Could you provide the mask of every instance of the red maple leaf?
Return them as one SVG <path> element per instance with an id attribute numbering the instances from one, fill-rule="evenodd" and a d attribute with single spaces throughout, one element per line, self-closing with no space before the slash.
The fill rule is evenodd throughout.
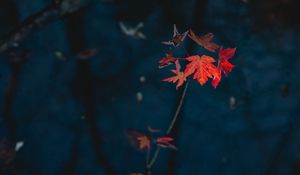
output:
<path id="1" fill-rule="evenodd" d="M 177 90 L 180 86 L 184 85 L 183 84 L 186 80 L 186 76 L 183 74 L 185 73 L 180 71 L 181 67 L 178 60 L 175 61 L 176 69 L 177 70 L 171 70 L 171 72 L 172 72 L 177 75 L 169 78 L 164 79 L 163 81 L 172 82 L 170 83 L 175 83 L 177 82 L 176 88 Z"/>
<path id="2" fill-rule="evenodd" d="M 236 48 L 227 48 L 223 50 L 223 47 L 220 47 L 219 54 L 218 66 L 217 67 L 219 71 L 219 76 L 215 77 L 212 82 L 212 85 L 216 88 L 219 83 L 221 81 L 222 71 L 227 77 L 232 70 L 234 66 L 234 65 L 229 62 L 228 60 L 232 58 L 234 55 L 236 51 Z"/>
<path id="3" fill-rule="evenodd" d="M 224 73 L 227 77 L 228 75 L 231 71 L 234 66 L 234 65 L 229 62 L 228 60 L 232 58 L 234 55 L 236 51 L 236 48 L 227 48 L 223 50 L 223 47 L 220 47 L 219 55 L 218 66 L 219 69 L 224 72 Z"/>
<path id="4" fill-rule="evenodd" d="M 213 39 L 214 35 L 211 33 L 209 33 L 203 36 L 200 36 L 200 37 L 195 34 L 192 30 L 189 30 L 189 32 L 188 36 L 194 41 L 201 46 L 202 46 L 209 51 L 214 52 L 216 52 L 214 51 L 220 47 L 215 43 L 211 41 Z"/>
<path id="5" fill-rule="evenodd" d="M 171 52 L 167 52 L 166 55 L 166 57 L 161 59 L 159 62 L 159 68 L 162 68 L 174 63 L 175 63 L 176 59 L 173 57 L 173 53 Z"/>
<path id="6" fill-rule="evenodd" d="M 169 148 L 177 150 L 177 147 L 174 145 L 170 143 L 170 142 L 174 140 L 173 138 L 169 137 L 159 137 L 161 138 L 156 138 L 156 144 L 161 147 L 165 148 Z"/>
<path id="7" fill-rule="evenodd" d="M 156 141 L 158 143 L 165 143 L 175 140 L 173 138 L 169 137 L 159 137 L 161 138 L 157 138 Z"/>
<path id="8" fill-rule="evenodd" d="M 191 56 L 186 58 L 186 60 L 190 61 L 189 65 L 188 63 L 184 71 L 184 75 L 187 77 L 194 73 L 193 79 L 197 79 L 201 86 L 205 84 L 208 80 L 210 78 L 214 78 L 219 76 L 219 72 L 217 68 L 213 63 L 215 62 L 214 58 L 204 55 L 200 57 L 199 55 L 194 55 L 196 56 Z"/>

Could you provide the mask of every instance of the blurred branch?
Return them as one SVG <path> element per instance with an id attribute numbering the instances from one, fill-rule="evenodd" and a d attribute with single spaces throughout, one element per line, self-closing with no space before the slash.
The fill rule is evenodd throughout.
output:
<path id="1" fill-rule="evenodd" d="M 115 175 L 118 174 L 107 158 L 102 150 L 103 146 L 101 131 L 98 127 L 98 122 L 96 106 L 95 102 L 96 86 L 95 87 L 96 78 L 91 69 L 90 63 L 87 61 L 78 59 L 77 64 L 74 82 L 74 94 L 78 99 L 82 105 L 84 110 L 83 114 L 85 117 L 85 121 L 88 128 L 88 132 L 91 137 L 97 164 L 102 167 L 104 172 L 108 175 Z M 86 48 L 85 35 L 85 29 L 84 25 L 85 19 L 85 10 L 81 10 L 83 11 L 78 11 L 67 17 L 66 22 L 66 26 L 67 34 L 71 50 L 76 53 Z"/>
<path id="2" fill-rule="evenodd" d="M 6 38 L 0 41 L 0 53 L 5 51 L 15 44 L 19 42 L 32 32 L 34 29 L 39 28 L 48 23 L 52 21 L 60 19 L 61 17 L 65 15 L 76 11 L 84 6 L 90 0 L 53 0 L 48 6 L 36 13 L 32 15 L 27 18 L 18 26 L 6 36 Z"/>

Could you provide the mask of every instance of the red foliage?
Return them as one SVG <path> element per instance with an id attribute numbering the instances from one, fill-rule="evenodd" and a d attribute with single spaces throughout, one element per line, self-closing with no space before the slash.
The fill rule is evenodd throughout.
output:
<path id="1" fill-rule="evenodd" d="M 159 68 L 162 68 L 174 63 L 175 63 L 176 59 L 173 57 L 173 53 L 171 52 L 167 52 L 166 55 L 166 57 L 161 59 L 159 62 Z"/>
<path id="2" fill-rule="evenodd" d="M 218 71 L 219 76 L 214 78 L 212 82 L 212 85 L 216 88 L 219 83 L 221 81 L 222 71 L 227 77 L 232 70 L 234 66 L 234 65 L 229 62 L 228 60 L 232 58 L 234 55 L 236 51 L 236 48 L 227 48 L 223 50 L 223 47 L 220 47 L 219 56 L 218 64 L 217 69 L 218 67 L 219 73 Z"/>
<path id="3" fill-rule="evenodd" d="M 148 149 L 150 149 L 151 145 L 150 140 L 147 136 L 143 135 L 138 137 L 137 138 L 138 142 L 139 140 L 138 144 L 138 148 L 141 150 Z"/>
<path id="4" fill-rule="evenodd" d="M 224 71 L 224 73 L 227 77 L 228 75 L 231 71 L 234 66 L 234 65 L 229 62 L 228 60 L 232 58 L 234 55 L 236 51 L 236 48 L 227 48 L 223 50 L 223 47 L 220 47 L 219 56 L 218 67 L 223 73 Z"/>
<path id="5" fill-rule="evenodd" d="M 182 86 L 185 81 L 186 81 L 186 77 L 184 73 L 185 72 L 182 72 L 180 71 L 181 67 L 178 60 L 175 61 L 176 66 L 176 70 L 171 70 L 171 72 L 172 72 L 177 75 L 169 78 L 164 79 L 163 81 L 165 81 L 175 83 L 177 82 L 176 89 L 178 89 L 178 87 Z"/>
<path id="6" fill-rule="evenodd" d="M 170 142 L 174 140 L 173 138 L 169 137 L 160 137 L 162 138 L 157 138 L 156 140 L 156 144 L 161 147 L 164 148 L 170 148 L 176 150 L 177 150 L 177 147 L 174 145 L 170 143 Z"/>
<path id="7" fill-rule="evenodd" d="M 201 86 L 205 84 L 208 80 L 210 78 L 219 77 L 218 70 L 214 64 L 212 64 L 216 61 L 212 57 L 204 55 L 200 57 L 201 56 L 195 55 L 197 56 L 191 56 L 186 58 L 186 60 L 190 61 L 189 65 L 188 63 L 184 72 L 184 73 L 186 77 L 194 73 L 193 79 L 195 79 L 199 82 Z"/>
<path id="8" fill-rule="evenodd" d="M 140 132 L 134 131 L 130 131 L 127 133 L 132 144 L 139 150 L 149 150 L 152 148 L 152 144 L 155 144 L 160 147 L 165 148 L 169 148 L 177 150 L 176 146 L 171 143 L 170 142 L 174 140 L 173 138 L 169 137 L 153 137 L 153 134 L 158 133 L 160 130 L 147 127 L 149 134 L 145 134 Z"/>
<path id="9" fill-rule="evenodd" d="M 201 86 L 205 84 L 211 77 L 212 81 L 212 85 L 215 89 L 220 82 L 222 77 L 222 72 L 227 76 L 233 70 L 234 65 L 227 60 L 231 59 L 233 57 L 236 51 L 236 48 L 228 48 L 224 49 L 212 41 L 214 37 L 213 33 L 209 33 L 203 36 L 198 36 L 191 30 L 189 30 L 188 33 L 189 38 L 191 39 L 199 45 L 203 47 L 209 51 L 214 53 L 219 47 L 219 57 L 217 66 L 215 65 L 216 61 L 212 56 L 204 55 L 198 55 L 188 56 L 185 58 L 175 58 L 171 52 L 167 53 L 165 58 L 162 59 L 158 62 L 160 63 L 159 67 L 161 68 L 171 64 L 175 62 L 176 64 L 176 70 L 170 70 L 176 75 L 169 78 L 162 80 L 173 83 L 177 83 L 175 88 L 177 89 L 184 84 L 189 76 L 193 75 L 193 79 L 196 79 Z M 179 60 L 187 61 L 189 63 L 185 67 L 183 73 L 180 69 L 180 65 Z M 182 36 L 181 40 L 177 42 L 169 45 L 177 46 L 183 41 L 184 37 Z M 174 26 L 174 35 L 173 40 L 176 35 L 184 35 L 178 33 L 176 26 Z"/>
<path id="10" fill-rule="evenodd" d="M 151 148 L 151 143 L 150 139 L 151 140 L 150 136 L 140 132 L 134 131 L 128 131 L 127 134 L 129 140 L 134 147 L 139 150 L 146 150 Z"/>

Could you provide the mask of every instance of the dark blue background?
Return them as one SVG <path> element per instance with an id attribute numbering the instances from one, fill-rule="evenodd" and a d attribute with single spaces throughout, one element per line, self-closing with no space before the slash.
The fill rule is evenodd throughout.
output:
<path id="1" fill-rule="evenodd" d="M 0 136 L 13 142 L 25 140 L 24 147 L 18 152 L 11 166 L 1 173 L 6 174 L 14 173 L 25 175 L 56 175 L 65 174 L 80 175 L 127 174 L 134 172 L 144 172 L 144 153 L 135 150 L 126 138 L 126 130 L 131 129 L 146 131 L 147 125 L 165 130 L 175 110 L 180 91 L 176 91 L 174 85 L 162 82 L 162 79 L 170 75 L 169 71 L 157 69 L 157 63 L 167 49 L 159 42 L 169 39 L 172 34 L 172 27 L 175 22 L 181 32 L 191 27 L 198 33 L 213 32 L 216 36 L 216 42 L 228 47 L 237 47 L 237 53 L 233 60 L 235 67 L 228 78 L 224 78 L 216 90 L 209 84 L 202 87 L 194 81 L 190 84 L 182 112 L 172 136 L 176 138 L 177 151 L 164 150 L 153 168 L 153 174 L 224 175 L 293 175 L 300 174 L 300 131 L 299 127 L 300 99 L 300 68 L 299 49 L 300 39 L 297 1 L 287 0 L 260 1 L 250 0 L 133 0 L 109 2 L 96 0 L 74 13 L 70 14 L 32 31 L 20 44 L 19 49 L 25 49 L 28 54 L 27 60 L 15 63 L 2 53 L 0 63 Z M 0 0 L 0 34 L 2 38 L 23 20 L 42 9 L 51 1 L 48 0 Z M 141 21 L 146 26 L 142 29 L 148 40 L 138 40 L 124 35 L 120 30 L 119 20 L 134 26 Z M 80 60 L 75 57 L 78 52 L 88 48 L 99 48 L 99 54 L 87 60 Z M 58 50 L 65 54 L 66 60 L 57 59 L 54 54 Z M 235 109 L 230 108 L 229 97 L 234 97 L 237 102 Z M 183 44 L 191 51 L 198 49 L 189 41 Z M 136 102 L 136 95 L 140 91 L 144 97 L 141 103 Z M 146 76 L 146 83 L 139 82 L 140 76 Z"/>

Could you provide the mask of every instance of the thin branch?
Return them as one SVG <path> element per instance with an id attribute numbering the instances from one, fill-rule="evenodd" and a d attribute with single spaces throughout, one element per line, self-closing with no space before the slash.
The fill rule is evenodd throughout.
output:
<path id="1" fill-rule="evenodd" d="M 166 133 L 166 135 L 169 135 L 172 130 L 177 119 L 181 110 L 183 103 L 186 93 L 188 86 L 188 82 L 186 82 L 185 86 L 183 91 L 178 105 L 176 111 L 169 127 Z"/>
<path id="2" fill-rule="evenodd" d="M 157 159 L 158 156 L 161 148 L 159 147 L 157 147 L 155 151 L 154 155 L 151 160 L 149 164 L 148 163 L 147 168 L 149 171 Z"/>
<path id="3" fill-rule="evenodd" d="M 176 109 L 176 111 L 174 115 L 170 124 L 166 133 L 166 135 L 169 135 L 171 132 L 177 120 L 183 104 L 184 99 L 186 95 L 186 93 L 188 86 L 188 80 L 185 85 L 184 90 L 182 92 L 179 103 Z M 160 152 L 161 147 L 157 147 L 153 156 L 151 160 L 147 165 L 147 171 L 148 175 L 149 175 L 149 171 L 151 175 L 150 168 L 151 170 L 151 168 L 154 164 L 157 159 Z"/>
<path id="4" fill-rule="evenodd" d="M 150 159 L 151 149 L 147 149 L 146 161 L 146 165 L 145 170 L 146 168 L 146 173 L 147 175 L 151 175 L 151 172 L 149 168 L 148 170 L 148 166 Z"/>
<path id="5" fill-rule="evenodd" d="M 148 165 L 150 160 L 150 154 L 151 152 L 150 151 L 152 150 L 148 149 L 147 150 L 146 161 L 146 165 Z"/>

